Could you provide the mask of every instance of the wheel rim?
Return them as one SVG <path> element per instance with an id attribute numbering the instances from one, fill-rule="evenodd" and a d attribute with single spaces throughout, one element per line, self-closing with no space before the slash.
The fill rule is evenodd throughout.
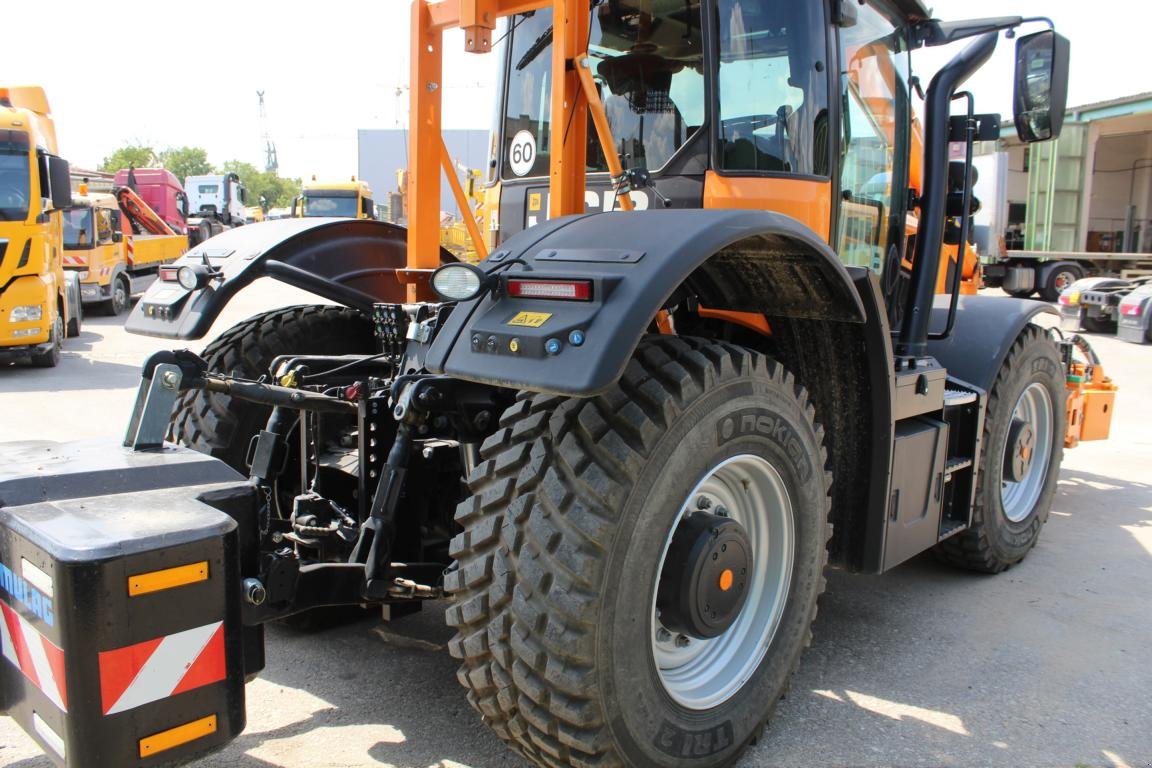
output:
<path id="1" fill-rule="evenodd" d="M 1028 464 L 1019 481 L 1001 480 L 1001 501 L 1005 516 L 1010 522 L 1018 523 L 1026 519 L 1032 512 L 1042 492 L 1050 462 L 1054 423 L 1052 402 L 1046 387 L 1039 383 L 1031 383 L 1021 394 L 1017 401 L 1012 416 L 1013 421 L 1021 421 L 1030 426 L 1034 434 L 1033 444 L 1037 453 L 1028 457 Z M 1014 447 L 1010 435 L 1006 436 L 1003 454 L 1006 459 L 1011 459 Z"/>
<path id="2" fill-rule="evenodd" d="M 125 289 L 123 281 L 118 280 L 114 292 L 114 305 L 117 313 L 121 312 L 127 308 L 128 300 L 127 290 Z"/>
<path id="3" fill-rule="evenodd" d="M 1057 293 L 1060 293 L 1075 281 L 1075 276 L 1070 272 L 1065 271 L 1057 274 L 1054 280 L 1054 286 Z"/>
<path id="4" fill-rule="evenodd" d="M 710 511 L 722 509 L 745 530 L 752 546 L 753 558 L 747 596 L 741 613 L 724 633 L 711 639 L 688 638 L 670 631 L 660 623 L 653 590 L 651 651 L 661 682 L 669 696 L 687 709 L 702 710 L 717 706 L 732 697 L 753 674 L 765 656 L 780 623 L 787 600 L 793 566 L 795 533 L 791 502 L 782 477 L 770 463 L 762 457 L 746 454 L 729 458 L 711 469 L 689 494 L 665 540 L 661 558 L 661 573 L 676 529 L 685 516 L 702 508 L 697 501 L 706 498 Z"/>

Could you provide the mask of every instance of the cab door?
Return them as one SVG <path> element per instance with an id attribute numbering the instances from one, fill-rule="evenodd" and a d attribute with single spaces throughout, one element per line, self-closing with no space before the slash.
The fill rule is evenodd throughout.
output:
<path id="1" fill-rule="evenodd" d="M 715 27 L 713 61 L 713 147 L 711 167 L 705 179 L 705 208 L 749 208 L 775 211 L 799 219 L 827 241 L 831 233 L 833 125 L 829 108 L 830 61 L 825 3 L 790 0 L 717 0 L 714 19 Z"/>
<path id="2" fill-rule="evenodd" d="M 858 7 L 856 23 L 838 30 L 840 69 L 839 91 L 840 107 L 839 211 L 834 245 L 844 264 L 868 268 L 880 274 L 890 309 L 898 306 L 902 282 L 901 264 L 905 241 L 910 157 L 922 150 L 910 147 L 911 112 L 908 86 L 909 58 L 906 29 L 899 16 L 884 3 L 868 0 Z"/>

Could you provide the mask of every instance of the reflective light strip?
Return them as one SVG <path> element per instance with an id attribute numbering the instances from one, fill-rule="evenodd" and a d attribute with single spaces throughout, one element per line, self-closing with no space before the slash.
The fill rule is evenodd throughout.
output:
<path id="1" fill-rule="evenodd" d="M 535 280 L 509 279 L 507 285 L 509 295 L 515 297 L 589 301 L 592 295 L 592 282 L 583 280 Z"/>
<path id="2" fill-rule="evenodd" d="M 38 713 L 33 712 L 33 728 L 36 734 L 40 736 L 42 740 L 62 758 L 66 758 L 65 742 L 62 737 L 43 720 Z"/>
<path id="3" fill-rule="evenodd" d="M 53 597 L 54 593 L 54 585 L 52 577 L 44 571 L 23 557 L 21 559 L 21 576 L 40 591 L 49 597 Z"/>
<path id="4" fill-rule="evenodd" d="M 0 602 L 0 653 L 21 671 L 25 677 L 62 711 L 67 712 L 67 702 L 63 651 L 46 638 L 18 613 L 5 603 Z"/>
<path id="5" fill-rule="evenodd" d="M 214 714 L 209 716 L 166 730 L 139 740 L 139 757 L 145 758 L 215 733 L 217 729 L 217 719 Z"/>
<path id="6" fill-rule="evenodd" d="M 208 579 L 208 561 L 201 561 L 196 563 L 130 576 L 128 580 L 128 592 L 130 596 L 137 596 L 204 581 Z"/>
<path id="7" fill-rule="evenodd" d="M 226 672 L 223 627 L 221 621 L 114 650 L 100 652 L 99 659 L 102 709 L 105 716 L 125 711 L 224 679 Z"/>

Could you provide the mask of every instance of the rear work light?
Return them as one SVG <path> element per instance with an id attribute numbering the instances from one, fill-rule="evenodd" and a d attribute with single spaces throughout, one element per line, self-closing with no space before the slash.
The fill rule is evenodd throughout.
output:
<path id="1" fill-rule="evenodd" d="M 507 281 L 507 292 L 511 297 L 545 299 L 588 301 L 592 300 L 592 282 L 587 280 L 531 280 L 514 278 Z"/>

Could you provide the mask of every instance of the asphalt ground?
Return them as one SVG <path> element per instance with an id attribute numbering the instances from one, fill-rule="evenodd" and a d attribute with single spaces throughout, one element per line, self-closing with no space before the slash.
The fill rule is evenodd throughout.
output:
<path id="1" fill-rule="evenodd" d="M 1110 440 L 1067 451 L 1050 519 L 1036 548 L 1022 564 L 999 576 L 973 575 L 919 557 L 881 577 L 831 573 L 809 650 L 764 739 L 739 763 L 741 768 L 848 766 L 1004 766 L 1152 766 L 1152 348 L 1091 336 L 1109 371 L 1122 388 Z M 422 613 L 386 625 L 373 619 L 311 635 L 276 626 L 268 628 L 268 667 L 247 689 L 249 729 L 226 749 L 198 763 L 205 768 L 281 766 L 285 768 L 523 766 L 482 725 L 455 681 L 440 604 L 430 604 Z M 150 352 L 177 344 L 125 334 L 120 318 L 88 318 L 81 337 L 69 340 L 58 369 L 0 368 L 0 441 L 34 438 L 65 440 L 123 434 L 143 361 Z M 213 334 L 258 311 L 307 299 L 306 295 L 272 282 L 246 288 L 216 325 Z M 9 718 L 0 717 L 0 766 L 46 768 L 52 764 Z M 207 340 L 186 345 L 198 350 Z"/>

